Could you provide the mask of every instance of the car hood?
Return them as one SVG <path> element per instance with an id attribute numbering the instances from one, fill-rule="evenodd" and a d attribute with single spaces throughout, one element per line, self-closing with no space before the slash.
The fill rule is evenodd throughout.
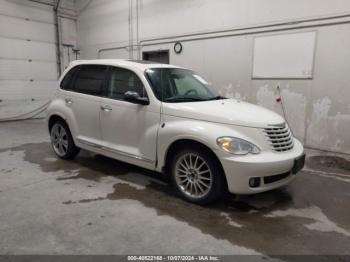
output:
<path id="1" fill-rule="evenodd" d="M 224 99 L 222 100 L 178 103 L 163 103 L 163 113 L 167 115 L 211 122 L 244 126 L 250 127 L 265 128 L 271 125 L 278 125 L 284 123 L 285 121 L 280 115 L 262 107 L 245 102 L 234 99 Z"/>

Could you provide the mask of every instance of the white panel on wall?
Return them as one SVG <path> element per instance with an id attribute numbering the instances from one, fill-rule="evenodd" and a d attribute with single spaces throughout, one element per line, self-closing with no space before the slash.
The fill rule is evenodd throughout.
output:
<path id="1" fill-rule="evenodd" d="M 5 80 L 16 80 L 14 79 L 23 80 L 28 80 L 32 79 L 41 80 L 55 80 L 57 75 L 56 70 L 56 62 L 35 62 L 37 61 L 30 62 L 22 60 L 12 60 L 0 59 L 0 79 Z"/>
<path id="2" fill-rule="evenodd" d="M 54 18 L 51 11 L 52 7 L 44 5 L 37 4 L 33 2 L 20 0 L 0 0 L 1 10 L 0 14 L 5 15 L 16 16 L 45 22 L 52 23 L 54 22 Z"/>
<path id="3" fill-rule="evenodd" d="M 8 101 L 16 100 L 33 100 L 31 99 L 40 100 L 46 100 L 50 97 L 52 97 L 54 93 L 57 88 L 57 81 L 32 81 L 10 80 L 4 80 L 0 82 L 0 96 L 1 100 L 10 100 Z"/>
<path id="4" fill-rule="evenodd" d="M 316 31 L 307 32 L 283 34 L 263 36 L 254 38 L 253 69 L 252 74 L 253 78 L 293 78 L 308 79 L 312 78 L 314 57 L 315 51 Z"/>
<path id="5" fill-rule="evenodd" d="M 30 59 L 49 61 L 55 62 L 56 48 L 54 44 L 41 42 L 27 41 L 20 40 L 4 38 L 0 40 L 0 58 L 4 58 L 23 59 L 27 60 Z"/>
<path id="6" fill-rule="evenodd" d="M 32 40 L 49 42 L 54 43 L 55 39 L 54 32 L 54 25 L 52 24 L 37 22 L 23 20 L 16 18 L 5 16 L 0 16 L 0 36 L 10 38 L 30 39 Z"/>

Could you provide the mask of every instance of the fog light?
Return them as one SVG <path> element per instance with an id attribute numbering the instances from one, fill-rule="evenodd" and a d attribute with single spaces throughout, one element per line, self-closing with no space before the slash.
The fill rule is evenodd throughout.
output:
<path id="1" fill-rule="evenodd" d="M 260 185 L 260 177 L 256 177 L 254 178 L 250 178 L 249 182 L 249 186 L 253 188 L 259 187 Z"/>

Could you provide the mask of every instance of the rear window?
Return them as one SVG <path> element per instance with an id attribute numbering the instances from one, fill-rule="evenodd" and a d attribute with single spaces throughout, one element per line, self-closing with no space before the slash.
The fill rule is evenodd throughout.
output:
<path id="1" fill-rule="evenodd" d="M 61 82 L 61 83 L 60 87 L 65 90 L 73 90 L 74 88 L 74 84 L 73 79 L 74 81 L 74 75 L 78 72 L 79 68 L 79 66 L 76 66 L 71 69 L 70 70 L 65 76 Z"/>
<path id="2" fill-rule="evenodd" d="M 103 86 L 106 75 L 107 70 L 107 66 L 101 65 L 82 65 L 79 70 L 79 71 L 75 77 L 74 91 L 81 93 L 92 95 L 101 96 L 103 93 Z"/>

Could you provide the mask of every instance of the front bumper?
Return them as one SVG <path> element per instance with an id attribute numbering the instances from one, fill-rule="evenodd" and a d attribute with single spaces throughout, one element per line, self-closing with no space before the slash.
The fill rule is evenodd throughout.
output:
<path id="1" fill-rule="evenodd" d="M 287 152 L 262 151 L 260 154 L 254 155 L 251 154 L 243 156 L 239 156 L 231 155 L 217 148 L 216 153 L 219 158 L 223 167 L 226 176 L 229 192 L 237 194 L 252 194 L 266 191 L 281 187 L 288 184 L 295 178 L 295 174 L 293 174 L 292 170 L 294 166 L 295 159 L 303 155 L 304 151 L 303 145 L 296 139 L 294 139 L 294 145 L 293 149 Z M 249 184 L 249 179 L 260 177 L 260 185 L 257 187 L 251 187 Z"/>

